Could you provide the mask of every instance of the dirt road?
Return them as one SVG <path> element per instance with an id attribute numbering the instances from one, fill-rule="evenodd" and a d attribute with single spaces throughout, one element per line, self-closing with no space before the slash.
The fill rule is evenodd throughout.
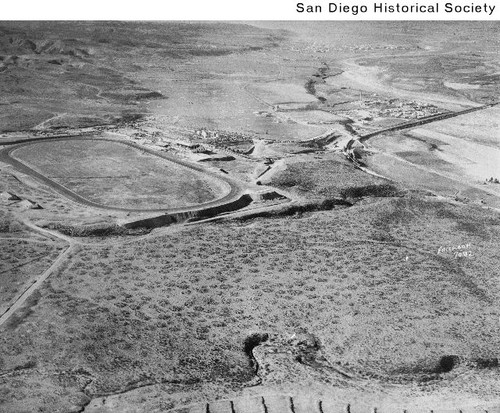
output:
<path id="1" fill-rule="evenodd" d="M 53 239 L 54 238 L 62 240 L 68 243 L 66 248 L 56 259 L 47 270 L 42 273 L 31 286 L 26 289 L 16 300 L 0 317 L 0 327 L 19 309 L 24 305 L 26 301 L 40 286 L 60 265 L 69 255 L 75 248 L 75 242 L 70 238 L 62 234 L 57 233 L 57 232 L 44 229 L 38 227 L 26 220 L 22 220 L 22 223 L 37 232 L 41 233 L 49 238 Z"/>

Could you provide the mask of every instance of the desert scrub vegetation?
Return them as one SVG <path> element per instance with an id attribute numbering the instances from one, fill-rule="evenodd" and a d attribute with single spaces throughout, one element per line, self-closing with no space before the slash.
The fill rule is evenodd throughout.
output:
<path id="1" fill-rule="evenodd" d="M 369 175 L 355 168 L 339 154 L 334 154 L 331 159 L 318 161 L 312 158 L 307 162 L 292 162 L 288 164 L 286 169 L 273 177 L 271 184 L 281 188 L 294 191 L 301 195 L 319 199 L 372 197 L 389 197 L 399 195 L 402 191 L 387 180 Z"/>
<path id="2" fill-rule="evenodd" d="M 0 239 L 0 312 L 5 311 L 15 298 L 24 291 L 37 276 L 47 269 L 60 253 L 64 247 L 61 244 L 49 241 L 42 242 L 40 241 L 33 242 L 28 239 L 11 238 L 13 239 Z"/>
<path id="3" fill-rule="evenodd" d="M 14 234 L 18 235 L 27 229 L 23 224 L 18 221 L 10 214 L 4 211 L 0 211 L 0 233 L 5 234 Z"/>
<path id="4" fill-rule="evenodd" d="M 452 207 L 398 197 L 342 210 L 318 212 L 298 218 L 235 220 L 190 227 L 168 235 L 105 246 L 87 245 L 76 252 L 67 268 L 51 277 L 40 291 L 41 297 L 23 321 L 9 332 L 9 340 L 0 336 L 0 345 L 6 370 L 19 365 L 17 352 L 34 357 L 39 368 L 83 368 L 97 378 L 89 391 L 98 394 L 133 387 L 142 376 L 153 382 L 176 380 L 180 383 L 215 380 L 228 386 L 244 385 L 254 374 L 244 350 L 246 338 L 256 332 L 288 337 L 297 329 L 307 329 L 320 340 L 330 361 L 363 367 L 367 361 L 371 369 L 388 374 L 415 366 L 426 360 L 438 360 L 444 354 L 485 354 L 500 346 L 499 310 L 496 305 L 500 292 L 497 285 L 498 271 L 494 265 L 498 254 L 494 248 L 485 248 L 475 261 L 457 260 L 436 252 L 440 244 L 456 242 L 471 232 L 461 228 L 457 221 L 488 222 L 482 230 L 489 234 L 489 242 L 499 238 L 498 228 L 490 212 L 479 209 L 460 214 Z M 402 209 L 404 215 L 390 223 L 384 218 Z M 32 338 L 20 348 L 18 344 L 29 331 Z M 390 234 L 395 241 L 380 241 L 379 234 Z M 432 221 L 433 227 L 421 225 Z"/>
<path id="5" fill-rule="evenodd" d="M 374 197 L 392 197 L 400 195 L 401 191 L 394 185 L 390 184 L 382 184 L 378 185 L 372 185 L 356 186 L 347 188 L 340 190 L 340 196 L 345 199 L 351 198 Z"/>

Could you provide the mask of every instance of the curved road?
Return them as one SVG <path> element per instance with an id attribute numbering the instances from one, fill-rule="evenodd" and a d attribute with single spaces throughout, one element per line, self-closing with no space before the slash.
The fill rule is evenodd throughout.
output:
<path id="1" fill-rule="evenodd" d="M 215 174 L 202 168 L 183 161 L 172 156 L 141 147 L 133 143 L 122 141 L 104 138 L 70 137 L 65 137 L 61 138 L 43 138 L 38 140 L 22 141 L 14 143 L 9 143 L 8 147 L 0 150 L 0 161 L 11 165 L 20 172 L 29 175 L 46 184 L 68 198 L 78 203 L 95 208 L 109 210 L 131 212 L 149 212 L 180 213 L 196 211 L 219 206 L 235 201 L 242 196 L 243 192 L 240 186 L 234 181 L 228 178 L 221 176 Z M 103 140 L 125 145 L 141 151 L 164 159 L 195 171 L 212 177 L 227 184 L 230 189 L 228 193 L 221 198 L 201 204 L 179 208 L 164 208 L 142 209 L 127 208 L 108 206 L 95 202 L 89 200 L 81 196 L 62 185 L 36 171 L 27 165 L 11 156 L 11 152 L 19 148 L 27 145 L 49 141 L 57 141 L 60 140 Z"/>

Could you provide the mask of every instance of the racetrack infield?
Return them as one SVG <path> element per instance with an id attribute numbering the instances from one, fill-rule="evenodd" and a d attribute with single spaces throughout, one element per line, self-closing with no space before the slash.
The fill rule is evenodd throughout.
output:
<path id="1" fill-rule="evenodd" d="M 179 212 L 220 205 L 231 201 L 240 195 L 239 189 L 233 182 L 164 154 L 157 153 L 126 142 L 96 138 L 66 138 L 20 144 L 3 151 L 2 160 L 12 164 L 18 169 L 41 180 L 72 200 L 90 206 L 108 209 L 139 211 L 158 211 Z"/>

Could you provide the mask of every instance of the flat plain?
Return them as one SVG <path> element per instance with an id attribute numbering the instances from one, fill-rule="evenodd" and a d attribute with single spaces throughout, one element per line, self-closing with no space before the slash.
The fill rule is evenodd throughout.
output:
<path id="1" fill-rule="evenodd" d="M 61 140 L 36 143 L 18 148 L 11 152 L 12 156 L 86 199 L 110 207 L 145 209 L 163 208 L 168 209 L 205 203 L 226 195 L 230 189 L 226 183 L 214 177 L 205 176 L 196 171 L 180 164 L 158 157 L 134 147 L 107 140 Z"/>

